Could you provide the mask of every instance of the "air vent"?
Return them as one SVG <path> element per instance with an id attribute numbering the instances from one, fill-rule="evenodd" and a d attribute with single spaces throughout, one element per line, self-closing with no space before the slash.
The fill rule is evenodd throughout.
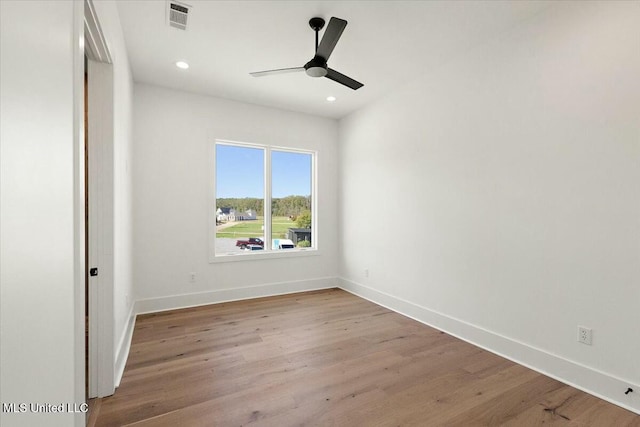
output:
<path id="1" fill-rule="evenodd" d="M 191 6 L 173 1 L 168 1 L 168 22 L 170 26 L 183 30 L 187 29 L 188 16 Z"/>

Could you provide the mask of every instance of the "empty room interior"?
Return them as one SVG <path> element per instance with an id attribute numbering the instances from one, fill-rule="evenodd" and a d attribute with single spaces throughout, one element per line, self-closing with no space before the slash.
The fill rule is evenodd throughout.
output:
<path id="1" fill-rule="evenodd" d="M 398 426 L 640 426 L 640 1 L 164 1 L 4 1 L 0 1 L 1 163 L 0 425 L 5 426 Z"/>

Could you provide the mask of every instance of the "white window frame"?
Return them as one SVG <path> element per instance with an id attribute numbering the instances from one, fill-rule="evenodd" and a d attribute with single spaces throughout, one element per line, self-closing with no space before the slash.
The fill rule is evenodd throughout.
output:
<path id="1" fill-rule="evenodd" d="M 250 143 L 219 139 L 214 139 L 210 144 L 209 156 L 210 162 L 209 191 L 210 196 L 209 203 L 209 263 L 242 261 L 275 258 L 284 258 L 304 256 L 319 255 L 318 220 L 318 196 L 317 175 L 318 151 L 266 144 Z M 216 203 L 217 199 L 216 188 L 216 145 L 224 145 L 257 149 L 263 150 L 264 154 L 264 241 L 265 245 L 263 251 L 244 251 L 240 253 L 216 253 Z M 307 154 L 311 155 L 312 162 L 311 167 L 311 204 L 312 222 L 311 231 L 313 246 L 308 248 L 298 248 L 282 250 L 272 250 L 272 214 L 271 210 L 272 192 L 271 153 L 274 151 L 281 151 L 293 153 Z"/>

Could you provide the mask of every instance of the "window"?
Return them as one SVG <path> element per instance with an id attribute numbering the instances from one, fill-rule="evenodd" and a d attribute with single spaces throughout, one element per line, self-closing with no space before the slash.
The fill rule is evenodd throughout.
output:
<path id="1" fill-rule="evenodd" d="M 314 234 L 316 220 L 315 215 L 314 173 L 316 157 L 314 152 L 295 149 L 222 141 L 215 141 L 213 154 L 213 192 L 214 196 L 211 224 L 216 226 L 211 235 L 213 256 L 247 255 L 272 256 L 276 253 L 283 255 L 308 251 L 316 248 Z"/>

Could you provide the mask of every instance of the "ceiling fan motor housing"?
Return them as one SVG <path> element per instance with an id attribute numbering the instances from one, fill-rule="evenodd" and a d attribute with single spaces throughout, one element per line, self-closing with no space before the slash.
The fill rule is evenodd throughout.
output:
<path id="1" fill-rule="evenodd" d="M 312 60 L 305 64 L 304 66 L 306 74 L 312 77 L 322 77 L 326 76 L 327 72 L 327 64 L 325 60 L 321 57 L 315 56 Z"/>

